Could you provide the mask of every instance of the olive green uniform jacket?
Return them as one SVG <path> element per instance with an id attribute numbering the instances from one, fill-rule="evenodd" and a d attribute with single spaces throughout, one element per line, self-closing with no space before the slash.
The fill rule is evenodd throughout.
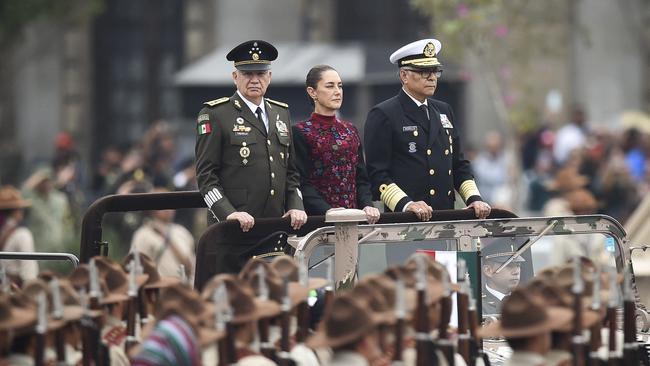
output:
<path id="1" fill-rule="evenodd" d="M 303 210 L 302 195 L 299 189 L 300 179 L 294 163 L 294 147 L 292 143 L 290 113 L 286 104 L 265 98 L 265 107 L 269 125 L 268 134 L 264 125 L 236 93 L 232 97 L 206 102 L 197 119 L 197 138 L 195 148 L 197 177 L 199 189 L 214 218 L 220 221 L 235 211 L 244 211 L 255 217 L 279 217 L 291 209 Z"/>

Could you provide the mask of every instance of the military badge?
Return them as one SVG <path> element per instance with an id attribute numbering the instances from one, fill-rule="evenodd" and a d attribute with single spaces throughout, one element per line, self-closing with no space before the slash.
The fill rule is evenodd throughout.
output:
<path id="1" fill-rule="evenodd" d="M 236 120 L 237 124 L 242 124 L 244 123 L 244 119 L 242 117 L 238 117 Z"/>
<path id="2" fill-rule="evenodd" d="M 432 42 L 428 42 L 430 43 L 427 43 L 423 51 L 423 54 L 427 57 L 434 57 L 435 55 L 435 47 L 433 43 Z"/>
<path id="3" fill-rule="evenodd" d="M 249 148 L 244 146 L 245 147 L 240 148 L 240 155 L 242 158 L 246 158 L 250 156 L 250 150 Z"/>
<path id="4" fill-rule="evenodd" d="M 241 103 L 240 105 L 239 100 L 234 100 L 234 104 L 237 109 L 241 109 Z"/>
<path id="5" fill-rule="evenodd" d="M 413 130 L 413 135 L 417 137 L 418 136 L 418 132 L 416 129 L 414 132 Z"/>
<path id="6" fill-rule="evenodd" d="M 198 134 L 201 135 L 207 134 L 211 133 L 211 127 L 210 123 L 203 123 L 198 126 Z"/>
<path id="7" fill-rule="evenodd" d="M 243 166 L 244 165 L 247 165 L 248 161 L 245 157 L 242 161 Z"/>
<path id="8" fill-rule="evenodd" d="M 209 114 L 200 114 L 197 119 L 197 123 L 200 123 L 204 121 L 208 121 L 209 119 Z"/>
<path id="9" fill-rule="evenodd" d="M 413 126 L 403 126 L 402 128 L 404 133 L 405 132 L 415 131 L 417 130 L 417 126 L 411 125 Z"/>
<path id="10" fill-rule="evenodd" d="M 280 155 L 283 160 L 284 158 L 284 153 L 282 152 L 280 152 Z"/>
<path id="11" fill-rule="evenodd" d="M 276 127 L 278 131 L 283 133 L 287 133 L 288 131 L 286 124 L 283 121 L 279 120 L 277 121 L 276 122 Z"/>
<path id="12" fill-rule="evenodd" d="M 445 128 L 453 128 L 453 126 L 446 114 L 440 114 L 440 117 L 442 125 Z"/>
<path id="13" fill-rule="evenodd" d="M 407 150 L 411 153 L 415 153 L 417 151 L 416 146 L 416 142 L 409 142 L 409 150 Z"/>

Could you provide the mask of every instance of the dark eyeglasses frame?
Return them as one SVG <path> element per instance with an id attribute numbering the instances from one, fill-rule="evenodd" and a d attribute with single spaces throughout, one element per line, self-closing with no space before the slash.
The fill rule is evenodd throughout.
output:
<path id="1" fill-rule="evenodd" d="M 441 69 L 420 69 L 404 68 L 404 70 L 419 74 L 421 78 L 425 79 L 429 79 L 434 74 L 436 78 L 440 78 L 442 74 L 443 70 Z"/>

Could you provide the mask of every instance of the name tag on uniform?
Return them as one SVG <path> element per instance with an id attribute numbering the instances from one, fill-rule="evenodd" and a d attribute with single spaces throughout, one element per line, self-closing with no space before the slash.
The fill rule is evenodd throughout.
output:
<path id="1" fill-rule="evenodd" d="M 442 126 L 445 128 L 453 128 L 453 126 L 446 114 L 440 114 L 441 122 Z"/>
<path id="2" fill-rule="evenodd" d="M 411 126 L 403 126 L 403 132 L 417 131 L 415 130 L 417 130 L 417 126 L 413 126 L 415 125 Z"/>

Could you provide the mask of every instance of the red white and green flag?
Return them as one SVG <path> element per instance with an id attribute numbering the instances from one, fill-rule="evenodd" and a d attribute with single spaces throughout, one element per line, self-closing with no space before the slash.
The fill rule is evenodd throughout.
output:
<path id="1" fill-rule="evenodd" d="M 198 126 L 198 131 L 199 135 L 207 134 L 211 133 L 211 127 L 209 123 L 203 123 Z"/>

